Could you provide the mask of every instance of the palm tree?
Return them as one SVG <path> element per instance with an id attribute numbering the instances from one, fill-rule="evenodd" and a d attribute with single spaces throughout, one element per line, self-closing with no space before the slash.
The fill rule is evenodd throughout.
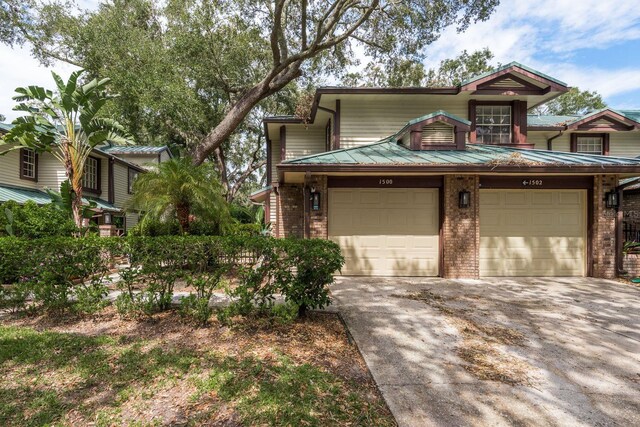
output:
<path id="1" fill-rule="evenodd" d="M 217 222 L 224 228 L 232 221 L 229 212 L 227 203 L 222 193 L 222 187 L 218 181 L 214 170 L 206 163 L 199 166 L 194 166 L 191 160 L 187 158 L 169 160 L 160 164 L 153 170 L 140 175 L 134 182 L 133 195 L 127 204 L 127 209 L 146 212 L 143 220 L 165 220 L 171 217 L 177 218 L 181 233 L 188 233 L 193 217 Z"/>
<path id="2" fill-rule="evenodd" d="M 79 230 L 83 227 L 82 204 L 82 182 L 86 160 L 93 149 L 107 141 L 115 143 L 127 143 L 131 140 L 123 127 L 112 119 L 97 116 L 109 97 L 104 90 L 110 79 L 93 80 L 83 85 L 78 81 L 84 70 L 72 72 L 66 84 L 57 73 L 52 72 L 57 88 L 56 92 L 37 86 L 20 87 L 16 89 L 17 95 L 13 99 L 19 103 L 13 110 L 22 111 L 27 115 L 18 118 L 13 122 L 14 126 L 4 138 L 5 143 L 18 143 L 14 150 L 25 146 L 39 152 L 49 152 L 63 164 L 71 187 L 71 208 L 74 221 Z"/>

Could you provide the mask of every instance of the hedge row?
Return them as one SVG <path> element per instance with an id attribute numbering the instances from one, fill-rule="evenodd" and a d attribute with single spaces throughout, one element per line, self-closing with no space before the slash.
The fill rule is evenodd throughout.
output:
<path id="1" fill-rule="evenodd" d="M 130 261 L 130 265 L 120 271 L 122 279 L 118 285 L 123 291 L 116 304 L 122 313 L 151 315 L 170 306 L 176 281 L 185 280 L 198 291 L 184 303 L 180 311 L 205 323 L 211 313 L 208 303 L 214 289 L 226 283 L 227 293 L 233 297 L 234 303 L 218 315 L 224 321 L 236 315 L 246 315 L 259 310 L 275 309 L 273 302 L 276 294 L 283 295 L 290 309 L 301 315 L 307 308 L 321 308 L 329 304 L 327 285 L 333 281 L 333 274 L 342 267 L 344 261 L 336 244 L 325 240 L 276 239 L 264 237 L 165 236 L 161 237 L 96 238 L 50 238 L 40 239 L 0 238 L 0 283 L 11 285 L 4 287 L 3 303 L 15 306 L 27 293 L 33 297 L 34 307 L 50 310 L 62 310 L 74 307 L 86 312 L 102 307 L 106 293 L 104 278 L 118 261 L 123 262 Z"/>

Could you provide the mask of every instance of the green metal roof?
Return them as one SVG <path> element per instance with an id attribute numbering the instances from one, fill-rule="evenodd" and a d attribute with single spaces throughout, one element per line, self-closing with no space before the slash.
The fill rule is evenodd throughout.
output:
<path id="1" fill-rule="evenodd" d="M 252 197 L 271 190 L 274 188 L 270 185 L 264 187 L 249 194 L 250 199 Z"/>
<path id="2" fill-rule="evenodd" d="M 47 193 L 39 190 L 31 189 L 20 187 L 0 186 L 0 202 L 4 202 L 12 200 L 20 204 L 22 204 L 28 201 L 32 201 L 40 205 L 51 203 L 51 199 Z"/>
<path id="3" fill-rule="evenodd" d="M 574 166 L 614 166 L 619 165 L 640 166 L 640 159 L 595 155 L 515 148 L 480 144 L 468 144 L 465 150 L 432 150 L 414 151 L 396 143 L 395 138 L 391 137 L 382 141 L 368 145 L 332 151 L 285 161 L 282 165 L 438 165 L 502 165 L 510 162 L 535 165 Z"/>
<path id="4" fill-rule="evenodd" d="M 527 123 L 528 127 L 545 127 L 564 126 L 568 123 L 572 122 L 583 117 L 584 116 L 578 115 L 537 115 L 527 115 Z"/>
<path id="5" fill-rule="evenodd" d="M 568 86 L 565 82 L 559 80 L 541 72 L 514 61 L 487 72 L 474 76 L 468 79 L 461 83 L 461 86 L 464 86 L 475 81 L 499 72 L 514 66 L 534 74 L 563 86 Z"/>
<path id="6" fill-rule="evenodd" d="M 527 121 L 528 127 L 563 127 L 598 114 L 604 111 L 611 111 L 638 123 L 640 123 L 640 110 L 618 110 L 607 107 L 602 109 L 597 110 L 581 115 L 527 115 Z"/>
<path id="7" fill-rule="evenodd" d="M 166 150 L 168 151 L 168 146 L 143 146 L 139 145 L 133 146 L 127 146 L 113 145 L 111 146 L 104 146 L 100 147 L 100 150 L 107 153 L 115 155 L 120 154 L 157 154 L 162 152 Z"/>
<path id="8" fill-rule="evenodd" d="M 39 205 L 51 203 L 51 199 L 48 194 L 44 191 L 22 187 L 17 187 L 0 185 L 0 202 L 4 202 L 12 200 L 20 204 L 26 203 L 28 201 L 32 201 Z M 86 197 L 82 199 L 86 205 L 91 201 L 95 202 L 98 209 L 120 212 L 122 210 L 102 199 L 93 197 Z"/>

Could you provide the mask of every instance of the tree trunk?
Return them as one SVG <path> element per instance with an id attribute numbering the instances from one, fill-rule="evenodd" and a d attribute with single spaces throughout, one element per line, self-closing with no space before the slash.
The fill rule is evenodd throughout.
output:
<path id="1" fill-rule="evenodd" d="M 189 222 L 190 209 L 189 205 L 185 203 L 180 203 L 176 205 L 176 213 L 180 228 L 182 234 L 189 232 L 190 220 Z"/>
<path id="2" fill-rule="evenodd" d="M 66 174 L 70 184 L 72 193 L 71 195 L 71 209 L 73 220 L 81 235 L 82 235 L 83 223 L 84 219 L 82 215 L 82 198 L 83 194 L 82 185 L 82 180 L 77 180 L 73 169 L 69 151 L 67 147 L 64 157 Z"/>
<path id="3" fill-rule="evenodd" d="M 232 106 L 228 112 L 216 127 L 212 130 L 208 134 L 201 143 L 196 146 L 193 153 L 193 164 L 198 165 L 203 163 L 209 155 L 225 141 L 236 129 L 246 117 L 251 110 L 262 100 L 281 89 L 295 79 L 301 76 L 300 64 L 301 60 L 290 65 L 286 68 L 273 75 L 269 75 L 259 83 L 251 88 Z"/>

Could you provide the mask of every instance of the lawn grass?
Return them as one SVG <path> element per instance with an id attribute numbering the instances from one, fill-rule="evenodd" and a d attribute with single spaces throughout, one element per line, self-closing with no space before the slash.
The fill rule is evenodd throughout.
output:
<path id="1" fill-rule="evenodd" d="M 295 324 L 270 327 L 246 325 L 237 329 L 213 325 L 207 330 L 195 330 L 178 323 L 175 314 L 168 314 L 159 321 L 142 326 L 109 317 L 107 322 L 80 320 L 59 324 L 37 320 L 0 322 L 0 426 L 79 425 L 248 425 L 318 426 L 333 425 L 395 425 L 393 420 L 368 375 L 353 367 L 362 366 L 355 349 L 341 339 L 336 318 L 320 317 Z"/>

